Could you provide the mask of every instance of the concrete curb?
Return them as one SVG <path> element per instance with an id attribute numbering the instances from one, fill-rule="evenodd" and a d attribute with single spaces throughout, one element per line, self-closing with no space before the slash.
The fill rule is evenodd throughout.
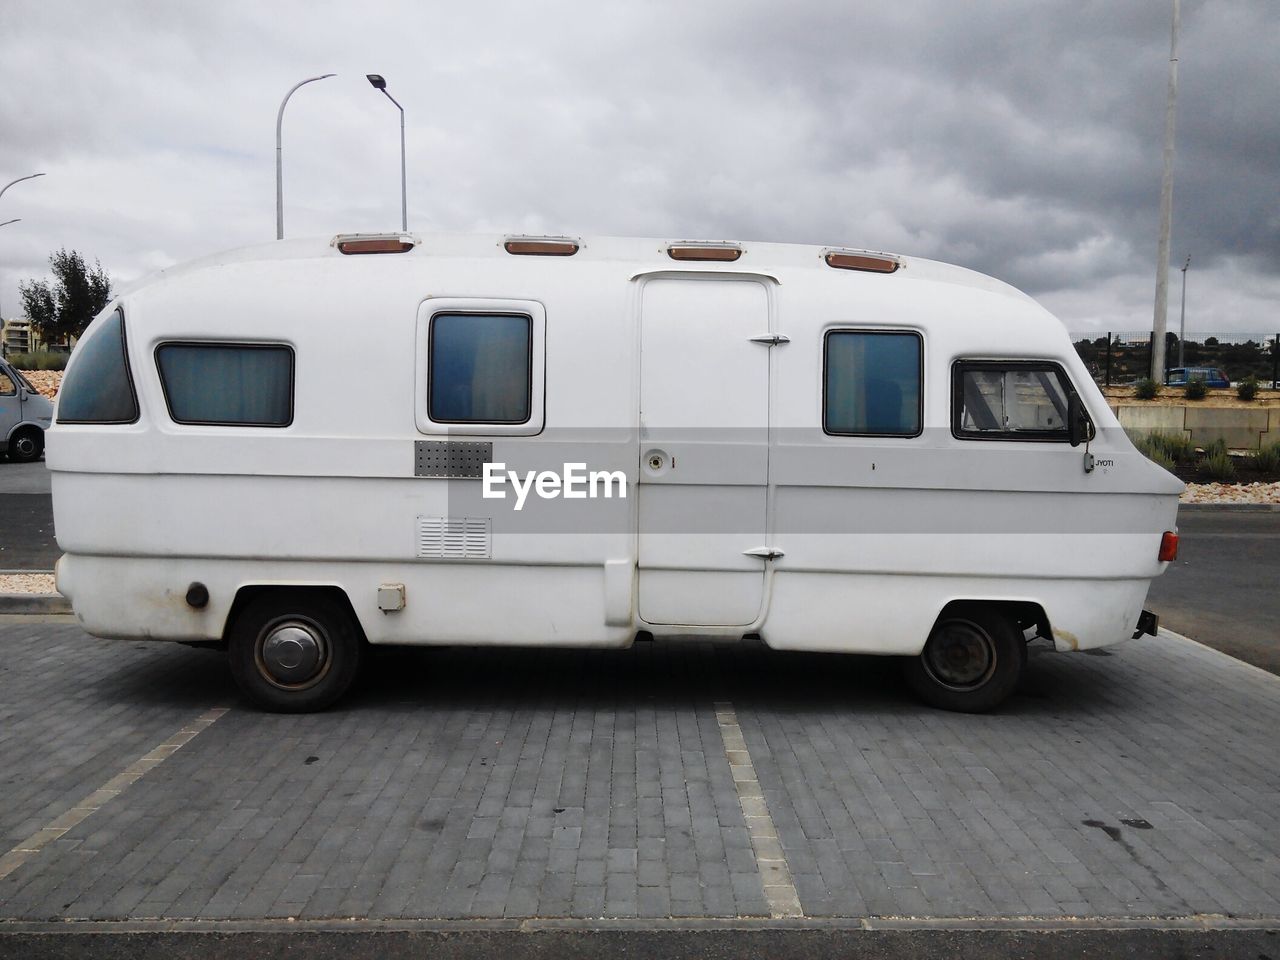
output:
<path id="1" fill-rule="evenodd" d="M 0 924 L 0 956 L 35 960 L 75 958 L 196 960 L 270 956 L 309 958 L 313 960 L 385 960 L 429 956 L 439 960 L 504 956 L 511 960 L 562 960 L 601 956 L 631 957 L 637 960 L 736 960 L 744 956 L 768 956 L 776 960 L 853 956 L 869 960 L 888 960 L 909 956 L 919 960 L 1000 960 L 1029 957 L 1075 960 L 1082 956 L 1127 956 L 1136 960 L 1167 960 L 1168 956 L 1271 956 L 1280 922 L 1270 917 L 1236 924 L 1203 923 L 1192 917 L 1128 925 L 1123 919 L 1092 918 L 1062 925 L 1034 921 L 897 921 L 763 922 L 634 921 L 627 925 L 598 920 L 508 922 L 415 923 L 271 921 L 241 924 L 212 922 Z"/>
<path id="2" fill-rule="evenodd" d="M 31 614 L 35 615 L 70 614 L 72 609 L 69 601 L 60 594 L 0 594 L 0 614 Z"/>
<path id="3" fill-rule="evenodd" d="M 1190 510 L 1210 512 L 1280 512 L 1280 504 L 1232 503 L 1199 503 L 1179 502 L 1179 510 Z"/>

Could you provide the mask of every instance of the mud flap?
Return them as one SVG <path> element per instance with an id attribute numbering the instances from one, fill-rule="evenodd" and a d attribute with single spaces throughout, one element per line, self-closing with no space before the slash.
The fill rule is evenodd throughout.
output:
<path id="1" fill-rule="evenodd" d="M 1157 635 L 1159 624 L 1159 617 L 1155 614 L 1147 610 L 1143 610 L 1139 618 L 1133 637 L 1135 639 L 1145 634 L 1148 634 L 1153 636 Z"/>

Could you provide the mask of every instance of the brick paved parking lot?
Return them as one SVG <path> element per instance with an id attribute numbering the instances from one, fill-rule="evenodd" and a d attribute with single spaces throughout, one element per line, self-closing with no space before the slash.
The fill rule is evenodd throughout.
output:
<path id="1" fill-rule="evenodd" d="M 768 884 L 791 885 L 805 917 L 1038 918 L 1084 917 L 1257 918 L 1272 923 L 1280 914 L 1280 679 L 1171 635 L 1134 641 L 1097 655 L 1060 655 L 1035 646 L 1023 690 L 998 715 L 972 716 L 935 712 L 908 699 L 889 660 L 776 653 L 757 645 L 640 644 L 628 652 L 445 649 L 383 652 L 353 696 L 330 713 L 297 717 L 257 714 L 238 701 L 221 655 L 172 645 L 93 640 L 71 624 L 7 617 L 0 635 L 0 858 L 0 920 L 232 918 L 766 917 L 779 911 Z"/>

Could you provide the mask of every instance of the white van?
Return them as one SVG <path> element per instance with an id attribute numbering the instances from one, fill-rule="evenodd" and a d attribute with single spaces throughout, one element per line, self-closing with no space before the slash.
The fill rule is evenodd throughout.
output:
<path id="1" fill-rule="evenodd" d="M 61 589 L 90 634 L 226 644 L 242 692 L 259 707 L 290 712 L 325 708 L 349 687 L 367 644 L 485 644 L 627 647 L 639 637 L 758 637 L 773 649 L 901 655 L 912 688 L 946 709 L 988 710 L 1014 690 L 1036 635 L 1067 651 L 1107 645 L 1155 628 L 1144 597 L 1173 554 L 1179 481 L 1136 452 L 1053 316 L 1007 284 L 951 265 L 864 251 L 791 245 L 514 237 L 422 237 L 398 234 L 270 243 L 166 271 L 111 303 L 81 339 L 65 376 L 49 445 Z"/>
<path id="2" fill-rule="evenodd" d="M 28 462 L 38 460 L 44 451 L 46 430 L 50 427 L 53 414 L 53 404 L 36 390 L 20 371 L 0 358 L 0 454 L 6 454 L 11 461 Z"/>

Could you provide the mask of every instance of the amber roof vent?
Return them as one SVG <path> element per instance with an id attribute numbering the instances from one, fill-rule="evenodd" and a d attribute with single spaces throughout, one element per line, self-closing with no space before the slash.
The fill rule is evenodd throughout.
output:
<path id="1" fill-rule="evenodd" d="M 737 244 L 696 242 L 672 243 L 666 250 L 671 259 L 685 261 L 720 262 L 733 262 L 738 260 L 744 251 Z"/>
<path id="2" fill-rule="evenodd" d="M 503 245 L 507 253 L 514 255 L 524 255 L 563 257 L 575 255 L 581 246 L 578 240 L 564 237 L 548 237 L 520 236 L 508 238 Z"/>
<path id="3" fill-rule="evenodd" d="M 886 274 L 892 273 L 902 267 L 901 261 L 893 255 L 867 251 L 841 250 L 826 250 L 823 255 L 827 265 L 834 268 Z"/>
<path id="4" fill-rule="evenodd" d="M 413 249 L 418 242 L 415 238 L 406 234 L 341 234 L 334 237 L 332 243 L 341 253 L 349 255 L 393 253 L 402 253 Z"/>

